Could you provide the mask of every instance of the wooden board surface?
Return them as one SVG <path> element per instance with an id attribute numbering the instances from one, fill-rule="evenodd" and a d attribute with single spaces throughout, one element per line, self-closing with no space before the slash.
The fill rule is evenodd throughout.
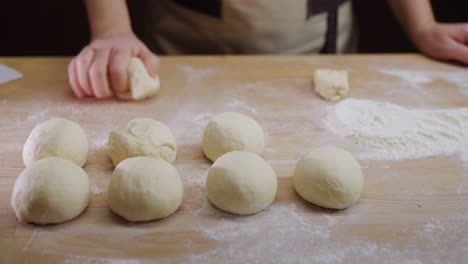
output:
<path id="1" fill-rule="evenodd" d="M 155 258 L 166 262 L 227 263 L 449 263 L 468 263 L 468 168 L 457 156 L 424 158 L 417 160 L 387 161 L 360 160 L 365 176 L 365 185 L 361 200 L 354 207 L 340 211 L 327 210 L 306 203 L 295 194 L 290 179 L 298 157 L 314 147 L 329 144 L 341 146 L 356 154 L 358 148 L 352 141 L 336 136 L 322 125 L 326 107 L 334 104 L 320 99 L 311 89 L 312 71 L 317 68 L 348 69 L 351 76 L 351 97 L 392 102 L 406 107 L 443 108 L 468 106 L 468 97 L 462 93 L 465 88 L 459 80 L 436 78 L 423 82 L 384 73 L 395 69 L 412 73 L 456 72 L 460 75 L 468 74 L 466 68 L 432 61 L 417 55 L 365 56 L 252 56 L 162 57 L 161 76 L 162 90 L 156 98 L 138 102 L 111 100 L 100 101 L 92 99 L 78 100 L 72 96 L 67 80 L 66 69 L 69 58 L 0 58 L 0 62 L 21 72 L 24 78 L 0 85 L 0 263 L 154 263 Z M 43 120 L 58 116 L 68 118 L 79 123 L 86 132 L 90 143 L 90 157 L 84 168 L 91 178 L 92 197 L 88 209 L 79 217 L 65 224 L 44 226 L 29 225 L 18 222 L 10 207 L 10 198 L 15 180 L 24 167 L 21 156 L 22 147 L 32 128 Z M 126 222 L 111 213 L 106 205 L 106 189 L 113 167 L 105 151 L 108 132 L 135 117 L 150 117 L 166 123 L 176 136 L 179 150 L 176 165 L 184 180 L 184 203 L 175 214 L 163 220 L 137 224 Z M 263 156 L 274 168 L 279 178 L 279 189 L 275 202 L 261 213 L 246 217 L 235 216 L 218 211 L 208 203 L 204 189 L 204 181 L 210 162 L 203 157 L 200 146 L 203 129 L 212 116 L 223 111 L 239 111 L 257 119 L 267 135 L 267 148 Z"/>

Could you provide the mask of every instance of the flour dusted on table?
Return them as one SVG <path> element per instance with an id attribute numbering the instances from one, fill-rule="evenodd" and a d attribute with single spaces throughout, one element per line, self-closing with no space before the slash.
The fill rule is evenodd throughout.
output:
<path id="1" fill-rule="evenodd" d="M 337 135 L 350 138 L 356 143 L 366 148 L 367 152 L 359 156 L 364 159 L 386 160 L 415 159 L 432 156 L 442 156 L 451 155 L 459 151 L 460 147 L 468 141 L 468 108 L 436 109 L 408 109 L 391 103 L 357 99 L 347 99 L 329 108 L 325 122 L 327 127 Z"/>
<path id="2" fill-rule="evenodd" d="M 408 83 L 413 87 L 419 87 L 425 84 L 432 82 L 436 80 L 443 80 L 447 82 L 451 83 L 457 86 L 459 91 L 465 95 L 468 95 L 468 75 L 465 70 L 459 71 L 438 71 L 404 70 L 392 68 L 386 68 L 380 67 L 376 69 L 382 73 L 396 77 Z"/>

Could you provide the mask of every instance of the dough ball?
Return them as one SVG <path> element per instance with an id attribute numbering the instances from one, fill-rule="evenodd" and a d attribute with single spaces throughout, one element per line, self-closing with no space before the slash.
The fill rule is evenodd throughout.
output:
<path id="1" fill-rule="evenodd" d="M 315 91 L 321 95 L 324 98 L 328 100 L 335 101 L 339 100 L 347 96 L 349 92 L 348 72 L 343 70 L 337 70 L 319 69 L 314 72 L 314 77 Z"/>
<path id="2" fill-rule="evenodd" d="M 114 165 L 116 166 L 122 161 L 130 157 L 145 156 L 161 158 L 171 163 L 174 163 L 176 159 L 176 141 L 171 131 L 164 123 L 148 118 L 138 118 L 130 121 L 125 125 L 111 132 L 109 136 L 108 147 L 108 153 L 112 160 Z"/>
<path id="3" fill-rule="evenodd" d="M 224 154 L 233 151 L 247 151 L 258 154 L 262 154 L 265 146 L 263 129 L 260 126 L 254 119 L 240 113 L 234 112 L 225 112 L 214 117 L 208 124 L 204 132 L 202 146 L 202 150 L 207 158 L 213 161 Z"/>
<path id="4" fill-rule="evenodd" d="M 301 158 L 295 169 L 293 177 L 293 181 L 295 189 L 300 196 L 307 201 L 323 207 L 335 209 L 343 209 L 351 206 L 359 199 L 363 185 L 363 175 L 359 164 L 350 153 L 340 148 L 334 147 L 321 147 L 313 150 Z"/>
<path id="5" fill-rule="evenodd" d="M 226 154 L 217 159 L 209 170 L 206 182 L 206 188 L 209 200 L 218 208 L 230 213 L 243 215 L 256 213 L 262 210 L 272 203 L 277 192 L 277 180 L 275 172 L 272 168 L 266 161 L 256 154 L 244 151 L 234 151 Z"/>
<path id="6" fill-rule="evenodd" d="M 89 180 L 88 176 L 83 169 L 72 162 L 62 158 L 52 157 L 39 160 L 33 163 L 22 172 L 15 182 L 11 201 L 11 205 L 18 219 L 25 222 L 29 222 L 41 224 L 50 224 L 66 222 L 76 217 L 82 213 L 88 205 L 89 199 Z"/>
<path id="7" fill-rule="evenodd" d="M 33 129 L 25 143 L 23 150 L 23 161 L 26 166 L 30 166 L 35 161 L 50 157 L 61 157 L 74 162 L 79 166 L 83 166 L 87 160 L 88 154 L 88 142 L 85 134 L 82 128 L 75 122 L 62 118 L 52 118 L 38 125 Z"/>
<path id="8" fill-rule="evenodd" d="M 143 62 L 137 57 L 132 57 L 128 69 L 128 79 L 129 91 L 125 93 L 117 93 L 117 97 L 124 99 L 129 99 L 138 100 L 153 96 L 157 94 L 160 88 L 160 83 L 158 75 L 154 78 L 150 76 Z"/>
<path id="9" fill-rule="evenodd" d="M 182 202 L 183 198 L 183 185 L 178 172 L 173 165 L 164 160 L 150 157 L 133 157 L 125 160 L 118 165 L 112 175 L 108 189 L 108 199 L 109 205 L 113 212 L 130 221 L 146 221 L 158 219 L 166 217 L 175 212 Z"/>

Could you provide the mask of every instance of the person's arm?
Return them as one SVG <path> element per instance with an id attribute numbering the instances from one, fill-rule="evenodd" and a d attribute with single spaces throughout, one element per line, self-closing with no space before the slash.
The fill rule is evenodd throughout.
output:
<path id="1" fill-rule="evenodd" d="M 156 75 L 159 63 L 157 58 L 135 35 L 132 30 L 128 11 L 125 0 L 85 0 L 91 32 L 91 41 L 70 63 L 68 69 L 68 73 L 71 86 L 76 96 L 81 97 L 90 96 L 94 96 L 98 98 L 106 98 L 112 96 L 114 90 L 123 92 L 128 90 L 127 75 L 127 68 L 131 57 L 136 56 L 143 60 L 149 72 L 152 76 Z"/>
<path id="2" fill-rule="evenodd" d="M 91 31 L 91 35 L 92 39 L 99 38 L 110 34 L 124 32 L 132 32 L 131 24 L 129 15 L 125 0 L 85 0 L 86 7 Z"/>
<path id="3" fill-rule="evenodd" d="M 444 60 L 456 60 L 468 64 L 468 23 L 453 23 L 449 24 L 439 23 L 435 20 L 431 5 L 430 0 L 387 0 L 395 15 L 406 31 L 409 37 L 419 50 L 423 53 L 434 58 Z"/>

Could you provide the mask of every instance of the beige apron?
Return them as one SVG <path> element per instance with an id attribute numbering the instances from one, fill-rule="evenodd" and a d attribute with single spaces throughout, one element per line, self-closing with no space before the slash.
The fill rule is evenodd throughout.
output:
<path id="1" fill-rule="evenodd" d="M 199 1 L 156 0 L 158 1 L 149 1 L 147 22 L 148 21 L 147 41 L 151 49 L 159 54 L 293 54 L 320 53 L 326 44 L 328 11 L 310 16 L 311 5 L 315 4 L 313 0 L 216 0 L 214 6 L 191 7 Z M 336 41 L 336 52 L 341 53 L 354 52 L 356 45 L 356 38 L 351 1 L 341 3 L 337 10 Z"/>

